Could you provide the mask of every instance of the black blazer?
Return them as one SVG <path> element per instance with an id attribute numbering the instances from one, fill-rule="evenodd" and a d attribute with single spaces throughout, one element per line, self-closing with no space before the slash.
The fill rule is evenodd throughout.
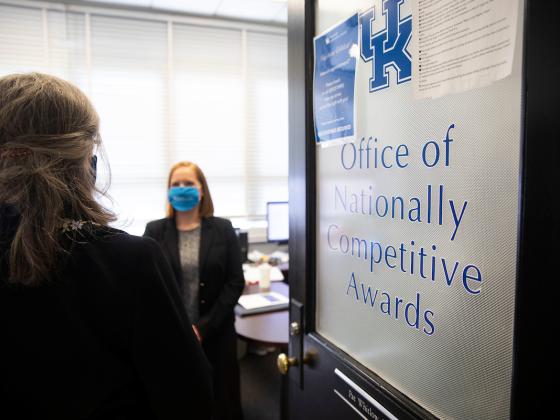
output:
<path id="1" fill-rule="evenodd" d="M 159 246 L 151 239 L 135 237 L 109 228 L 94 228 L 88 233 L 79 233 L 72 241 L 72 249 L 58 274 L 48 283 L 36 288 L 13 287 L 6 283 L 7 264 L 6 256 L 14 229 L 6 228 L 5 219 L 0 213 L 0 263 L 2 268 L 0 280 L 0 418 L 83 419 L 188 419 L 209 418 L 212 408 L 211 371 L 207 360 L 194 335 L 174 280 L 174 275 Z"/>
<path id="2" fill-rule="evenodd" d="M 233 325 L 234 317 L 233 310 L 245 285 L 242 267 L 240 246 L 234 230 L 229 220 L 216 217 L 202 218 L 201 225 L 201 236 L 199 256 L 199 302 L 200 318 L 197 326 L 203 338 L 210 338 L 225 325 Z M 178 286 L 182 287 L 183 279 L 179 253 L 178 234 L 173 217 L 149 222 L 143 235 L 155 239 L 162 247 L 172 267 Z"/>

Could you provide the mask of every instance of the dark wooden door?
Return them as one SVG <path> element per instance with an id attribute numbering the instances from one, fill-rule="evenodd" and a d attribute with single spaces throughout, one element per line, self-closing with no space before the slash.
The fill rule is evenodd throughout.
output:
<path id="1" fill-rule="evenodd" d="M 313 70 L 313 38 L 316 34 L 315 27 L 316 5 L 314 1 L 290 0 L 288 25 L 289 61 L 290 209 L 290 313 L 291 331 L 288 355 L 293 363 L 288 372 L 288 418 L 293 419 L 349 419 L 436 418 L 436 417 L 316 331 L 316 278 L 317 220 L 316 216 L 317 194 L 316 148 L 314 137 L 312 94 Z M 550 85 L 545 80 L 551 69 L 560 75 L 557 54 L 553 58 L 544 46 L 549 42 L 547 32 L 553 27 L 552 10 L 542 3 L 527 0 L 524 9 L 523 83 L 523 104 L 521 150 L 519 242 L 516 285 L 513 380 L 511 390 L 510 412 L 513 419 L 550 414 L 551 405 L 544 379 L 552 359 L 546 337 L 552 332 L 552 306 L 534 304 L 546 287 L 545 277 L 556 278 L 552 254 L 539 252 L 542 247 L 555 245 L 549 232 L 558 232 L 558 220 L 551 209 L 540 204 L 539 200 L 553 202 L 559 183 L 555 168 L 559 168 L 558 142 L 552 144 L 543 139 L 548 136 L 557 137 L 558 121 L 553 116 L 552 105 L 556 100 Z M 537 271 L 548 274 L 544 277 L 531 275 Z M 542 358 L 534 357 L 535 352 L 542 354 Z M 547 71 L 542 65 L 547 62 Z"/>
<path id="2" fill-rule="evenodd" d="M 297 360 L 296 365 L 290 367 L 288 374 L 288 405 L 287 414 L 290 419 L 336 419 L 359 418 L 383 419 L 400 418 L 433 418 L 431 414 L 409 400 L 397 390 L 357 363 L 350 357 L 315 332 L 314 278 L 315 268 L 315 151 L 311 97 L 313 65 L 312 41 L 315 34 L 315 5 L 313 1 L 289 1 L 289 96 L 290 140 L 290 293 L 291 297 L 290 322 L 299 324 L 299 333 L 291 332 L 288 355 Z M 352 408 L 345 400 L 351 399 L 350 392 L 356 399 Z M 360 388 L 364 393 L 355 392 Z"/>

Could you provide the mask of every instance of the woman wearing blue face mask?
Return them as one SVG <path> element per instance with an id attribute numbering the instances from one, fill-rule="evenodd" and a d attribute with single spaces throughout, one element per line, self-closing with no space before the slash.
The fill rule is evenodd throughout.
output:
<path id="1" fill-rule="evenodd" d="M 183 301 L 194 329 L 213 368 L 213 381 L 216 400 L 215 419 L 242 419 L 240 398 L 239 371 L 237 360 L 237 347 L 233 309 L 244 287 L 244 280 L 241 262 L 241 252 L 237 237 L 230 221 L 213 216 L 213 203 L 204 174 L 196 164 L 189 162 L 179 162 L 171 168 L 168 181 L 168 195 L 167 218 L 149 222 L 143 235 L 153 238 L 160 244 L 172 267 L 178 284 L 182 292 Z"/>

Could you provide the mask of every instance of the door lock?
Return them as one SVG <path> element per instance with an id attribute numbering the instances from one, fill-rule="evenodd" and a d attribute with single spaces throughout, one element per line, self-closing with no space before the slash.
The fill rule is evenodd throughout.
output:
<path id="1" fill-rule="evenodd" d="M 290 336 L 295 336 L 299 335 L 301 331 L 300 324 L 297 322 L 292 322 L 291 324 L 290 322 L 289 332 Z"/>

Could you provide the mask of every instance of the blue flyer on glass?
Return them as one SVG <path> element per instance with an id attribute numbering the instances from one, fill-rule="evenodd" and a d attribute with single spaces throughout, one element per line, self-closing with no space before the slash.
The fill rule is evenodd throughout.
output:
<path id="1" fill-rule="evenodd" d="M 356 63 L 359 52 L 358 41 L 358 13 L 343 22 L 314 38 L 315 61 L 314 70 L 313 97 L 315 136 L 318 144 L 333 140 L 353 139 L 355 135 L 355 100 L 354 93 L 356 70 Z"/>

